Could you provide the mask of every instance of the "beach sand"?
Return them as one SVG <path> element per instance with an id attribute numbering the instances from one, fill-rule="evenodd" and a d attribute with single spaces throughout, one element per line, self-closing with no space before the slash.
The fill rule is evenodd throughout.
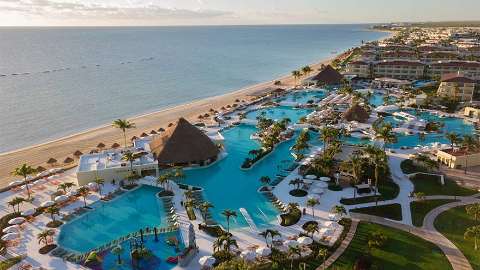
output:
<path id="1" fill-rule="evenodd" d="M 108 147 L 116 142 L 123 146 L 123 133 L 109 124 L 103 126 L 79 133 L 48 142 L 0 154 L 0 187 L 6 187 L 10 181 L 19 177 L 13 177 L 10 173 L 16 167 L 24 163 L 36 167 L 40 165 L 48 169 L 46 162 L 49 158 L 54 157 L 61 165 L 66 157 L 73 157 L 73 154 L 77 149 L 84 153 L 88 153 L 102 141 Z M 166 128 L 170 122 L 175 122 L 179 117 L 183 117 L 193 122 L 198 120 L 198 115 L 206 113 L 212 108 L 219 111 L 222 106 L 232 105 L 236 99 L 244 99 L 248 101 L 250 95 L 278 87 L 286 88 L 294 86 L 294 78 L 289 75 L 226 94 L 194 101 L 189 103 L 176 106 L 159 111 L 130 118 L 128 120 L 135 123 L 136 128 L 127 131 L 127 140 L 134 136 L 139 136 L 142 132 L 149 133 L 152 129 L 156 130 L 161 127 Z M 315 72 L 320 68 L 322 64 L 327 64 L 337 57 L 345 53 L 339 55 L 314 64 L 310 65 Z M 275 87 L 273 83 L 279 79 L 282 84 Z"/>

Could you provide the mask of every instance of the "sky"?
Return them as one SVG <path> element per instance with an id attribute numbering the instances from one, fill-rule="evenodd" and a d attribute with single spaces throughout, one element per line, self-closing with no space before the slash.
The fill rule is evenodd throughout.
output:
<path id="1" fill-rule="evenodd" d="M 352 23 L 367 23 L 427 21 L 480 20 L 480 0 L 326 0 L 0 0 L 0 26 L 112 26 L 179 25 L 225 25 L 248 24 L 329 24 Z"/>

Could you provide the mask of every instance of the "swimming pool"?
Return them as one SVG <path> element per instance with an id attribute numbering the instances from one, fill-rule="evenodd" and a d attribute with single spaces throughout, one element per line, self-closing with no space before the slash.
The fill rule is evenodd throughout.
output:
<path id="1" fill-rule="evenodd" d="M 275 101 L 280 102 L 290 102 L 302 104 L 306 104 L 308 101 L 313 100 L 314 102 L 318 102 L 325 97 L 326 93 L 325 90 L 321 90 L 319 89 L 317 90 L 313 90 L 297 91 L 287 95 L 284 97 L 279 98 Z"/>
<path id="2" fill-rule="evenodd" d="M 151 186 L 144 185 L 117 198 L 109 202 L 105 202 L 99 201 L 91 205 L 94 209 L 74 220 L 62 226 L 58 241 L 59 245 L 65 248 L 82 253 L 98 247 L 120 237 L 147 227 L 154 226 L 167 226 L 163 202 L 155 195 L 162 189 Z"/>
<path id="3" fill-rule="evenodd" d="M 313 111 L 312 109 L 296 108 L 288 106 L 279 106 L 275 107 L 267 108 L 251 111 L 246 114 L 246 119 L 255 119 L 259 116 L 263 116 L 275 120 L 280 120 L 284 118 L 289 118 L 293 123 L 297 123 L 301 117 L 308 115 L 309 113 Z"/>

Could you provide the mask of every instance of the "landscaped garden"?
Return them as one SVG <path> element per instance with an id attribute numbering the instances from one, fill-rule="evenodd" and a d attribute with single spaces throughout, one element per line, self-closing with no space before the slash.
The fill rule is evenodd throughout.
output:
<path id="1" fill-rule="evenodd" d="M 355 236 L 349 246 L 343 254 L 329 269 L 343 270 L 358 269 L 370 269 L 407 270 L 422 269 L 443 270 L 452 269 L 448 261 L 440 249 L 433 244 L 406 232 L 391 228 L 375 224 L 361 222 L 358 227 Z"/>
<path id="2" fill-rule="evenodd" d="M 429 212 L 435 208 L 448 203 L 456 201 L 454 200 L 450 200 L 440 199 L 438 200 L 433 200 L 415 201 L 411 202 L 410 205 L 412 220 L 413 225 L 419 227 L 423 226 L 423 221 L 425 217 Z"/>
<path id="3" fill-rule="evenodd" d="M 463 187 L 458 185 L 455 181 L 445 178 L 445 183 L 443 186 L 440 181 L 440 176 L 424 174 L 417 174 L 410 179 L 414 185 L 414 192 L 423 192 L 426 196 L 433 195 L 439 195 L 462 196 L 468 196 L 476 194 L 477 192 L 476 190 Z"/>
<path id="4" fill-rule="evenodd" d="M 350 210 L 350 212 L 359 213 L 378 216 L 394 220 L 402 220 L 402 212 L 400 204 L 390 204 L 386 205 L 374 206 L 370 207 L 358 208 Z"/>
<path id="5" fill-rule="evenodd" d="M 480 269 L 480 261 L 479 250 L 474 250 L 475 243 L 474 239 L 469 237 L 465 238 L 465 233 L 468 228 L 479 225 L 479 221 L 475 221 L 474 215 L 469 215 L 466 210 L 466 207 L 463 206 L 457 207 L 444 212 L 438 216 L 434 223 L 435 228 L 456 245 L 469 261 L 473 269 Z"/>
<path id="6" fill-rule="evenodd" d="M 381 181 L 379 184 L 378 193 L 379 191 L 380 195 L 374 196 L 375 195 L 370 196 L 366 196 L 353 198 L 345 198 L 340 200 L 341 203 L 345 205 L 351 205 L 367 203 L 371 202 L 375 202 L 376 198 L 377 197 L 378 197 L 378 201 L 390 200 L 395 198 L 398 196 L 399 190 L 399 186 L 390 179 L 385 181 Z"/>

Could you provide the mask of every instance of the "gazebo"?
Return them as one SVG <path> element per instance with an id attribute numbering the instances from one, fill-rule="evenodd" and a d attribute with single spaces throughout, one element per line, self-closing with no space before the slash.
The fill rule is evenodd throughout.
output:
<path id="1" fill-rule="evenodd" d="M 150 147 L 152 153 L 160 166 L 185 165 L 195 164 L 206 165 L 216 160 L 219 153 L 219 149 L 212 141 L 209 137 L 182 117 L 177 122 L 168 128 L 163 133 L 152 140 Z"/>
<path id="2" fill-rule="evenodd" d="M 358 104 L 354 104 L 343 114 L 343 118 L 347 121 L 356 121 L 362 123 L 366 123 L 369 118 L 369 114 L 363 107 Z"/>

